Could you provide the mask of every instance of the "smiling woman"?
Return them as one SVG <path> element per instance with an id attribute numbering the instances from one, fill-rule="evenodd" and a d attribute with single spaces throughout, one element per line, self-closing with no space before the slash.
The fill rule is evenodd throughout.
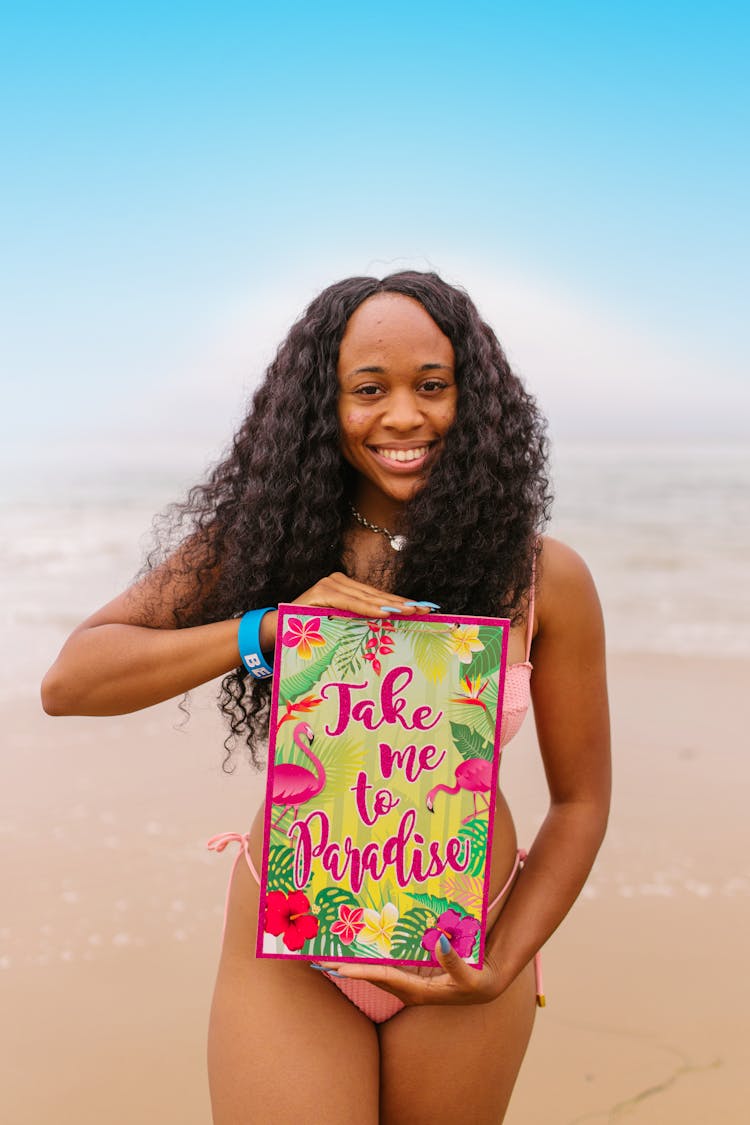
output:
<path id="1" fill-rule="evenodd" d="M 339 348 L 338 373 L 340 392 L 338 411 L 343 455 L 359 476 L 355 506 L 370 522 L 394 525 L 402 507 L 422 484 L 430 464 L 439 455 L 441 444 L 455 417 L 457 394 L 453 345 L 417 300 L 394 293 L 381 293 L 370 298 L 356 309 L 349 321 Z"/>
<path id="2" fill-rule="evenodd" d="M 461 959 L 465 943 L 456 919 L 444 912 L 435 931 L 435 965 L 421 974 L 379 965 L 342 965 L 337 973 L 314 972 L 304 963 L 255 958 L 262 807 L 248 833 L 214 838 L 217 851 L 236 839 L 243 847 L 233 873 L 209 1035 L 209 1074 L 215 1125 L 240 1125 L 261 1119 L 254 1106 L 273 1105 L 276 1120 L 293 1120 L 304 1098 L 308 1119 L 329 1123 L 440 1122 L 460 1114 L 475 1123 L 501 1122 L 532 1030 L 535 998 L 533 960 L 581 891 L 605 829 L 609 794 L 609 745 L 602 617 L 590 574 L 575 552 L 542 536 L 549 500 L 543 419 L 467 295 L 432 274 L 406 273 L 341 281 L 317 296 L 281 345 L 224 461 L 168 515 L 164 551 L 151 559 L 138 583 L 79 625 L 43 681 L 43 704 L 50 714 L 116 714 L 143 708 L 223 675 L 220 706 L 229 721 L 227 761 L 240 734 L 258 765 L 268 726 L 270 671 L 280 602 L 350 611 L 368 620 L 377 652 L 389 650 L 388 618 L 424 614 L 439 606 L 446 612 L 511 618 L 501 743 L 509 742 L 529 708 L 532 693 L 550 807 L 522 869 L 511 812 L 501 794 L 495 800 L 484 967 L 476 971 Z M 383 741 L 376 728 L 390 715 L 392 728 L 430 730 L 429 706 L 402 715 L 399 683 L 384 683 L 379 701 L 340 697 L 389 762 L 415 769 L 430 763 L 412 747 Z M 272 926 L 297 940 L 318 927 L 307 898 L 277 892 Z M 324 767 L 309 747 L 311 727 L 302 750 L 316 768 L 289 773 L 279 803 L 300 805 L 320 787 Z M 299 621 L 283 637 L 302 660 L 311 658 L 321 638 L 313 622 L 306 630 Z M 381 934 L 393 920 L 364 910 L 342 919 L 347 935 L 368 924 Z M 466 678 L 466 700 L 481 707 L 479 684 Z M 455 641 L 469 653 L 477 640 L 467 628 Z M 484 795 L 484 778 L 455 778 Z M 423 858 L 461 868 L 462 856 Z"/>

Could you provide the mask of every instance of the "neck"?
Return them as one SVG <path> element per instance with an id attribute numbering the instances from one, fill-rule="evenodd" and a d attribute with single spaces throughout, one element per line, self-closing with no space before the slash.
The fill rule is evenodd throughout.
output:
<path id="1" fill-rule="evenodd" d="M 397 528 L 403 508 L 401 503 L 391 500 L 375 489 L 369 489 L 361 485 L 356 491 L 353 497 L 352 502 L 357 511 L 372 523 L 393 530 Z"/>

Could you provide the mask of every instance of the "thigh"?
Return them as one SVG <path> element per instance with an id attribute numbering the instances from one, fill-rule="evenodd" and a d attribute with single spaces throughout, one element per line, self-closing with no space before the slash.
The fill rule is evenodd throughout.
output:
<path id="1" fill-rule="evenodd" d="M 254 957 L 258 891 L 244 863 L 238 866 L 233 882 L 227 927 L 211 1012 L 208 1046 L 209 1077 L 214 1125 L 248 1125 L 303 1120 L 311 1125 L 347 1125 L 351 1122 L 373 1125 L 378 1121 L 379 1045 L 375 1027 L 328 981 L 305 964 L 259 959 Z"/>
<path id="2" fill-rule="evenodd" d="M 535 989 L 533 967 L 529 965 L 499 999 L 485 1005 L 408 1007 L 379 1028 L 381 1047 L 381 1125 L 433 1125 L 441 1121 L 466 1120 L 475 1125 L 498 1125 L 503 1119 L 532 1029 L 535 1011 Z"/>

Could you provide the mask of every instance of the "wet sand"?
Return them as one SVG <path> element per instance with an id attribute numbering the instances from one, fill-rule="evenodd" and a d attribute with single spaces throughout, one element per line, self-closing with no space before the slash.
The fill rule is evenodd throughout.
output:
<path id="1" fill-rule="evenodd" d="M 3 703 L 5 750 L 0 768 L 0 857 L 3 873 L 3 904 L 0 919 L 0 991 L 5 1049 L 0 1056 L 0 1106 L 7 1125 L 167 1122 L 202 1125 L 210 1121 L 204 1058 L 205 1028 L 218 950 L 229 857 L 206 852 L 205 840 L 217 831 L 245 829 L 264 783 L 241 762 L 232 777 L 221 772 L 222 728 L 206 691 L 196 694 L 191 721 L 183 731 L 175 703 L 117 719 L 49 719 L 28 694 Z M 506 1120 L 509 1125 L 627 1122 L 690 1125 L 745 1120 L 749 985 L 742 961 L 750 917 L 750 892 L 745 803 L 750 767 L 741 747 L 740 707 L 750 675 L 748 661 L 618 656 L 609 661 L 615 743 L 615 797 L 610 832 L 582 898 L 544 951 L 548 1008 L 539 1012 L 534 1037 Z M 545 786 L 530 719 L 507 751 L 502 780 L 526 843 L 545 811 Z"/>

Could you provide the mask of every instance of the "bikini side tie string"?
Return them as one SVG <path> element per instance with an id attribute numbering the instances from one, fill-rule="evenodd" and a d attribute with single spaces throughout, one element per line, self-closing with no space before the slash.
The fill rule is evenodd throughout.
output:
<path id="1" fill-rule="evenodd" d="M 260 880 L 251 857 L 249 849 L 249 843 L 250 837 L 249 833 L 242 834 L 230 832 L 214 835 L 207 843 L 207 848 L 218 853 L 222 853 L 230 843 L 235 842 L 241 845 L 234 860 L 230 873 L 225 900 L 224 917 L 222 935 L 222 945 L 224 940 L 226 929 L 230 896 L 234 875 L 238 864 L 244 855 L 249 868 L 256 882 L 260 885 Z"/>
<path id="2" fill-rule="evenodd" d="M 542 966 L 541 951 L 537 951 L 533 959 L 534 965 L 536 996 L 536 1002 L 538 1007 L 542 1008 L 546 1006 L 546 998 L 544 992 Z M 516 862 L 509 878 L 499 897 L 503 895 L 510 885 L 518 869 L 522 869 L 529 854 L 523 849 L 519 849 L 516 858 Z"/>

